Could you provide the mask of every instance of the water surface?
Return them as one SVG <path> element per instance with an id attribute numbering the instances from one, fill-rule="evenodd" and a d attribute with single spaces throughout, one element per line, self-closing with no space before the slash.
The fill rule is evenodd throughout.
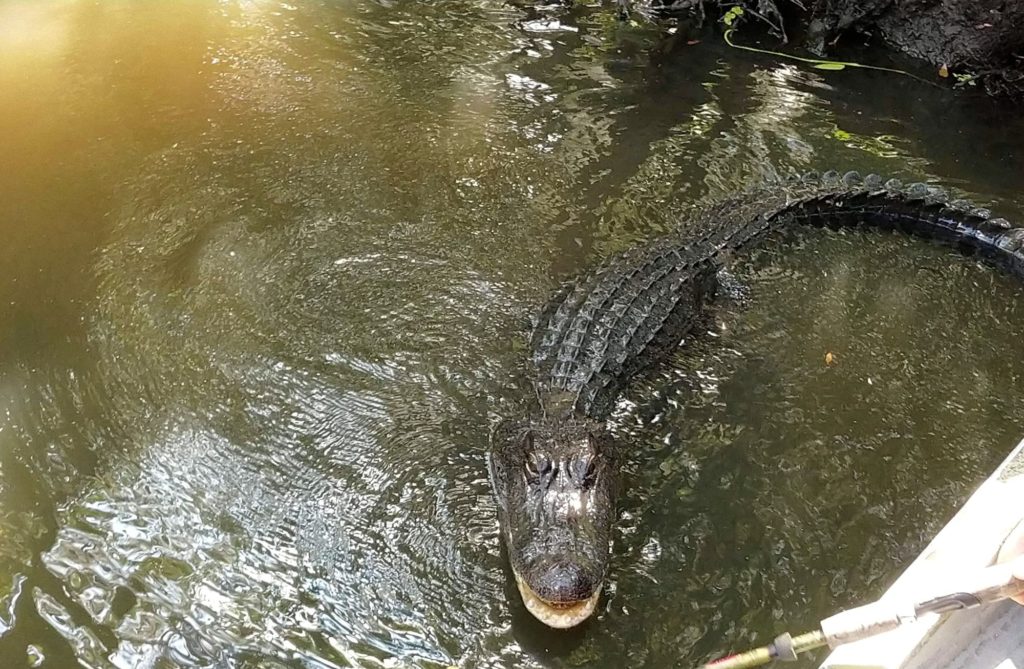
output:
<path id="1" fill-rule="evenodd" d="M 725 48 L 716 31 L 620 23 L 599 6 L 488 2 L 116 2 L 9 0 L 0 5 L 0 534 L 0 665 L 59 667 L 688 667 L 878 595 L 1024 432 L 1021 288 L 997 272 L 951 252 L 889 234 L 817 232 L 780 234 L 735 261 L 732 290 L 715 304 L 704 333 L 622 400 L 613 427 L 630 450 L 607 594 L 594 621 L 567 634 L 546 630 L 528 616 L 509 583 L 484 464 L 488 427 L 521 359 L 527 320 L 559 282 L 624 247 L 668 230 L 689 205 L 779 172 L 836 167 L 941 182 L 1020 221 L 1024 121 L 983 99 L 876 72 L 811 73 Z"/>

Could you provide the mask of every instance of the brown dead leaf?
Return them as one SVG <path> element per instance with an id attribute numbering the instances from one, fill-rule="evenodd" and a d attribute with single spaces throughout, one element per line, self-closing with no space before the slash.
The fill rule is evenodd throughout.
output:
<path id="1" fill-rule="evenodd" d="M 949 71 L 947 65 L 943 63 L 940 67 L 938 71 L 939 76 L 943 78 L 949 78 Z"/>
<path id="2" fill-rule="evenodd" d="M 826 366 L 831 366 L 835 360 L 835 355 L 830 351 L 825 354 L 825 362 Z"/>

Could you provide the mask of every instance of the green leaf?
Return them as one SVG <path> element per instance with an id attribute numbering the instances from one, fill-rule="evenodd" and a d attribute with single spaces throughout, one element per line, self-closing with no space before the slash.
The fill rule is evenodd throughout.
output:
<path id="1" fill-rule="evenodd" d="M 744 11 L 741 6 L 732 6 L 722 17 L 722 22 L 727 26 L 732 26 L 732 25 L 736 19 L 743 15 Z"/>
<path id="2" fill-rule="evenodd" d="M 830 62 L 829 61 L 818 63 L 813 65 L 814 68 L 822 70 L 837 71 L 843 70 L 847 67 L 845 64 L 837 62 Z"/>

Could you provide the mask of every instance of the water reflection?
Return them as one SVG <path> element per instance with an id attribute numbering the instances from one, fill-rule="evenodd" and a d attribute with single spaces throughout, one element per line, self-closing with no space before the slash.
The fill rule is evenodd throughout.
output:
<path id="1" fill-rule="evenodd" d="M 44 666 L 189 667 L 683 665 L 772 634 L 779 620 L 810 623 L 836 606 L 876 593 L 1014 440 L 1020 378 L 1018 288 L 986 269 L 919 244 L 861 234 L 802 236 L 776 240 L 736 266 L 740 291 L 717 306 L 711 330 L 621 404 L 616 430 L 634 446 L 608 594 L 596 622 L 567 635 L 540 628 L 521 608 L 507 580 L 483 458 L 489 424 L 515 390 L 507 382 L 521 359 L 523 323 L 559 279 L 618 249 L 667 229 L 694 202 L 783 169 L 835 164 L 894 174 L 936 173 L 983 194 L 1006 195 L 1014 167 L 957 173 L 933 167 L 937 154 L 998 156 L 1007 138 L 970 126 L 963 144 L 930 145 L 930 124 L 845 98 L 852 90 L 899 96 L 869 77 L 828 80 L 784 66 L 737 60 L 710 31 L 662 41 L 654 25 L 622 25 L 599 7 L 464 1 L 447 3 L 9 3 L 2 8 L 0 80 L 14 101 L 0 108 L 0 134 L 18 160 L 0 160 L 0 232 L 7 237 L 0 308 L 0 660 L 17 667 L 42 654 Z M 839 366 L 822 365 L 825 350 L 835 351 Z"/>

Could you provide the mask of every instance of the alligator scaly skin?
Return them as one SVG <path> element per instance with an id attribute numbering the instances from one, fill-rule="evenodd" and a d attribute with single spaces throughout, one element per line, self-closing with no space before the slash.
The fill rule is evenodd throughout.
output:
<path id="1" fill-rule="evenodd" d="M 922 184 L 908 186 L 873 175 L 863 178 L 852 172 L 842 176 L 832 172 L 819 177 L 812 175 L 760 187 L 705 208 L 683 221 L 675 232 L 612 257 L 591 273 L 560 289 L 539 315 L 532 339 L 535 382 L 544 410 L 555 410 L 601 420 L 607 417 L 620 393 L 638 371 L 664 358 L 692 328 L 715 287 L 717 271 L 726 257 L 771 229 L 793 223 L 834 227 L 864 225 L 905 231 L 915 236 L 933 239 L 975 254 L 1024 278 L 1024 231 L 964 201 L 951 201 L 943 190 Z"/>

